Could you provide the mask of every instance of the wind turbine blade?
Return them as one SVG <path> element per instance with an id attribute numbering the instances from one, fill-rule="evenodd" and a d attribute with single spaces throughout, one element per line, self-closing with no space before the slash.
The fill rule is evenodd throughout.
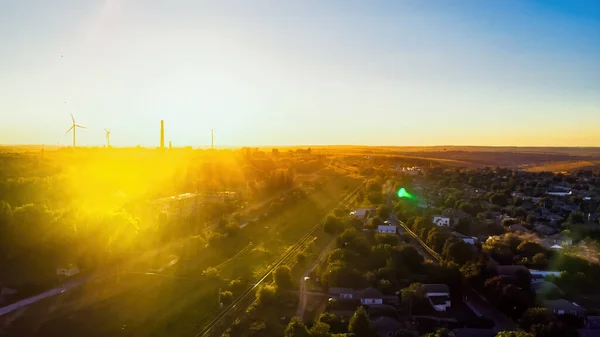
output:
<path id="1" fill-rule="evenodd" d="M 77 127 L 82 128 L 87 128 L 85 127 L 80 125 L 76 125 Z"/>
<path id="2" fill-rule="evenodd" d="M 71 113 L 72 120 L 75 125 L 75 120 L 73 115 Z"/>
<path id="3" fill-rule="evenodd" d="M 70 132 L 74 127 L 75 126 L 71 126 L 65 133 L 66 134 Z"/>
<path id="4" fill-rule="evenodd" d="M 105 128 L 104 129 L 106 133 L 108 133 L 110 132 Z"/>

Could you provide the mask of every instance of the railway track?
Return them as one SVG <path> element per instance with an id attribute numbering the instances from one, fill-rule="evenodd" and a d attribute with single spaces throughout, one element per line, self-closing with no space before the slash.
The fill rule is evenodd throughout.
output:
<path id="1" fill-rule="evenodd" d="M 241 303 L 246 299 L 254 295 L 256 290 L 264 281 L 268 279 L 276 268 L 290 262 L 298 253 L 300 248 L 312 240 L 314 234 L 324 223 L 327 217 L 333 213 L 333 209 L 303 236 L 278 259 L 254 284 L 239 296 L 230 304 L 222 309 L 215 318 L 204 327 L 200 332 L 195 335 L 197 337 L 202 337 L 211 336 L 211 334 L 215 332 L 215 329 L 227 316 L 229 314 L 236 309 L 237 305 Z M 345 196 L 339 205 L 346 205 L 353 199 L 364 184 L 363 182 L 354 190 Z"/>

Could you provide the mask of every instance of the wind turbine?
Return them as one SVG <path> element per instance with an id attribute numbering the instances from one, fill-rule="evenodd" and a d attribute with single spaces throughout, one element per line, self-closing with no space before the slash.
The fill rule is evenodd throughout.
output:
<path id="1" fill-rule="evenodd" d="M 73 124 L 72 125 L 67 131 L 66 134 L 70 132 L 72 129 L 73 133 L 73 149 L 75 149 L 76 145 L 76 129 L 79 128 L 86 128 L 86 127 L 76 124 L 75 120 L 72 114 L 71 115 Z"/>
<path id="2" fill-rule="evenodd" d="M 111 131 L 106 129 L 105 127 L 104 129 L 106 133 L 107 148 L 110 148 L 110 137 Z"/>

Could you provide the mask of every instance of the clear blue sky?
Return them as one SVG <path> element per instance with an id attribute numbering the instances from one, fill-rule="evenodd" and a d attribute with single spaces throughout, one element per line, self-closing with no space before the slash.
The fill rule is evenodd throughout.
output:
<path id="1" fill-rule="evenodd" d="M 210 126 L 215 128 L 216 145 L 321 144 L 409 145 L 563 145 L 600 146 L 600 1 L 454 0 L 359 1 L 355 0 L 251 1 L 109 0 L 87 1 L 76 0 L 0 1 L 0 144 L 70 144 L 70 113 L 89 130 L 78 131 L 78 145 L 102 145 L 105 127 L 111 129 L 113 145 L 158 145 L 160 118 L 166 121 L 166 138 L 176 145 L 205 145 L 210 143 Z"/>

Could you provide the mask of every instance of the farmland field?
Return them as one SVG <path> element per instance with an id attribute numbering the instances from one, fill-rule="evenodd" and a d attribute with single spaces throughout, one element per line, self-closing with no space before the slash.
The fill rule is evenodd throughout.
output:
<path id="1" fill-rule="evenodd" d="M 244 276 L 245 280 L 251 281 L 255 275 L 272 263 L 290 246 L 334 208 L 345 194 L 357 186 L 358 180 L 338 175 L 325 175 L 319 187 L 278 214 L 244 227 L 237 236 L 224 241 L 226 255 L 214 253 L 221 247 L 193 247 L 193 240 L 187 240 L 176 249 L 169 252 L 178 258 L 173 266 L 156 275 L 146 275 L 147 270 L 124 271 L 118 275 L 108 275 L 104 279 L 91 282 L 74 291 L 67 292 L 50 301 L 56 304 L 41 303 L 27 308 L 23 313 L 4 333 L 9 336 L 45 336 L 68 335 L 93 336 L 193 336 L 218 310 L 218 288 L 226 289 L 228 280 Z M 202 271 L 209 267 L 218 267 L 220 278 L 210 279 L 202 276 Z M 320 238 L 314 243 L 318 247 L 323 246 L 328 239 Z M 54 307 L 53 312 L 48 312 L 48 307 Z"/>

